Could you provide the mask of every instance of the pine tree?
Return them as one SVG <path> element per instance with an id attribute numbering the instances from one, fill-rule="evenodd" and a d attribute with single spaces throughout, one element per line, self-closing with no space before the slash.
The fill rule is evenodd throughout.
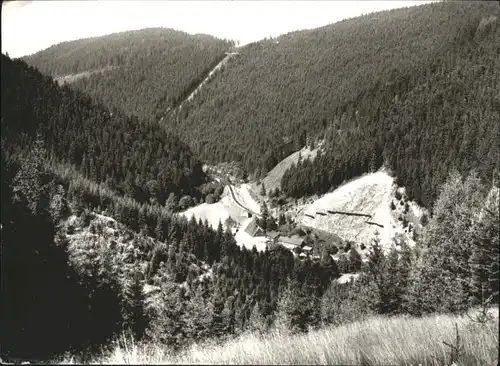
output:
<path id="1" fill-rule="evenodd" d="M 267 321 L 259 308 L 259 304 L 256 302 L 252 309 L 250 316 L 247 323 L 247 331 L 261 335 L 265 334 L 269 330 L 268 327 Z"/>
<path id="2" fill-rule="evenodd" d="M 260 210 L 261 218 L 258 222 L 258 224 L 264 231 L 264 232 L 268 229 L 267 227 L 270 217 L 269 211 L 267 205 L 265 201 L 262 201 L 261 204 Z"/>
<path id="3" fill-rule="evenodd" d="M 149 320 L 144 309 L 144 303 L 145 299 L 143 291 L 143 287 L 138 275 L 136 274 L 130 283 L 127 284 L 125 291 L 125 295 L 123 300 L 124 304 L 123 304 L 125 311 L 124 317 L 126 326 L 134 333 L 136 339 L 139 340 L 144 336 L 146 328 L 148 327 Z"/>
<path id="4" fill-rule="evenodd" d="M 191 295 L 186 305 L 183 324 L 184 322 L 186 336 L 196 342 L 210 337 L 211 333 L 211 325 L 213 317 L 213 304 L 202 297 L 202 291 L 199 287 Z"/>
<path id="5" fill-rule="evenodd" d="M 375 277 L 379 274 L 383 264 L 385 257 L 381 246 L 380 245 L 380 239 L 377 234 L 372 241 L 372 245 L 368 255 L 368 267 L 369 273 Z"/>
<path id="6" fill-rule="evenodd" d="M 281 294 L 279 298 L 274 316 L 273 326 L 276 330 L 282 334 L 287 334 L 292 332 L 293 330 L 292 326 L 293 322 L 291 314 L 294 304 L 293 294 L 292 291 L 291 284 L 290 281 Z"/>
<path id="7" fill-rule="evenodd" d="M 493 187 L 490 191 L 480 215 L 479 219 L 473 229 L 473 233 L 472 250 L 469 262 L 471 270 L 471 297 L 473 304 L 477 304 L 489 300 L 493 300 L 493 302 L 498 302 L 498 285 L 499 239 L 500 234 L 498 224 L 500 221 L 499 215 L 498 188 Z"/>
<path id="8" fill-rule="evenodd" d="M 452 172 L 441 189 L 440 195 L 434 206 L 433 215 L 429 222 L 424 238 L 422 253 L 410 276 L 407 300 L 410 311 L 415 314 L 420 314 L 438 311 L 459 312 L 465 310 L 469 305 L 469 299 L 471 280 L 470 258 L 474 234 L 478 230 L 471 230 L 475 225 L 475 221 L 478 216 L 481 205 L 484 190 L 476 174 L 472 171 L 464 181 L 458 172 Z"/>
<path id="9" fill-rule="evenodd" d="M 178 199 L 175 193 L 173 192 L 171 192 L 168 197 L 167 201 L 165 203 L 165 207 L 170 210 L 170 211 L 175 212 L 178 210 L 178 206 L 179 204 Z"/>
<path id="10" fill-rule="evenodd" d="M 267 193 L 266 194 L 266 190 L 264 182 L 262 182 L 260 191 L 260 195 L 263 197 L 265 197 Z"/>
<path id="11" fill-rule="evenodd" d="M 378 313 L 383 314 L 395 314 L 400 312 L 403 302 L 403 297 L 406 291 L 404 278 L 401 276 L 405 274 L 401 270 L 401 266 L 402 264 L 399 258 L 399 255 L 395 248 L 393 247 L 387 256 L 382 269 L 382 278 L 379 283 L 380 287 L 378 289 L 379 298 L 378 305 Z"/>
<path id="12" fill-rule="evenodd" d="M 19 195 L 18 193 L 22 194 L 25 198 L 31 211 L 35 214 L 44 211 L 48 211 L 49 207 L 49 176 L 44 166 L 47 153 L 44 147 L 44 143 L 41 134 L 37 133 L 37 138 L 34 143 L 33 149 L 26 159 L 24 159 L 13 181 L 13 190 L 15 197 Z"/>
<path id="13" fill-rule="evenodd" d="M 279 226 L 285 225 L 286 223 L 286 218 L 284 213 L 281 213 L 279 216 Z"/>
<path id="14" fill-rule="evenodd" d="M 332 279 L 339 276 L 339 269 L 336 262 L 331 256 L 326 249 L 323 249 L 320 261 L 320 266 L 322 270 L 322 284 L 325 288 L 328 286 Z"/>
<path id="15" fill-rule="evenodd" d="M 165 221 L 162 219 L 164 218 L 160 216 L 157 221 L 156 227 L 154 233 L 155 231 L 155 236 L 158 241 L 164 241 L 165 239 L 164 231 Z"/>
<path id="16" fill-rule="evenodd" d="M 358 252 L 354 247 L 352 247 L 349 252 L 349 266 L 350 272 L 356 272 L 360 271 L 362 263 L 360 254 Z"/>
<path id="17" fill-rule="evenodd" d="M 226 330 L 224 324 L 224 309 L 225 305 L 223 297 L 221 292 L 218 289 L 213 292 L 211 299 L 213 310 L 213 314 L 212 316 L 210 329 L 211 329 L 212 336 L 216 337 L 220 337 L 224 335 Z"/>

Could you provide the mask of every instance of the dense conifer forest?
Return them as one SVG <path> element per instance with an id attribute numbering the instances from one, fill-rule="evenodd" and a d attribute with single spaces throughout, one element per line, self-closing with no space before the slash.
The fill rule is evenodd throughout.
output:
<path id="1" fill-rule="evenodd" d="M 5 142 L 5 148 L 11 152 L 21 149 L 26 149 L 40 132 L 50 156 L 74 165 L 87 177 L 93 181 L 106 183 L 110 188 L 142 202 L 154 201 L 163 205 L 172 193 L 178 201 L 185 194 L 197 200 L 202 199 L 202 194 L 197 188 L 206 182 L 206 177 L 202 170 L 202 164 L 192 153 L 189 147 L 169 131 L 155 123 L 145 122 L 134 116 L 129 117 L 118 111 L 111 112 L 98 101 L 79 91 L 66 86 L 60 87 L 49 77 L 43 75 L 37 70 L 28 66 L 21 60 L 11 60 L 2 54 L 2 138 Z"/>
<path id="2" fill-rule="evenodd" d="M 168 126 L 184 138 L 202 159 L 213 162 L 240 160 L 248 172 L 265 173 L 286 155 L 308 143 L 326 139 L 324 156 L 311 166 L 305 164 L 290 170 L 283 182 L 283 191 L 291 196 L 325 192 L 343 181 L 384 163 L 391 168 L 412 197 L 429 208 L 437 195 L 437 188 L 446 178 L 449 167 L 454 166 L 463 173 L 472 167 L 477 167 L 481 177 L 491 180 L 492 167 L 498 166 L 499 110 L 500 103 L 498 70 L 500 66 L 500 28 L 498 21 L 498 4 L 491 2 L 441 2 L 422 6 L 370 14 L 309 31 L 302 31 L 247 45 L 239 50 L 239 57 L 232 59 L 223 72 L 204 88 L 194 101 L 168 121 Z"/>
<path id="3" fill-rule="evenodd" d="M 71 349 L 77 352 L 93 350 L 124 330 L 124 323 L 139 337 L 144 336 L 177 347 L 204 337 L 220 337 L 244 330 L 255 306 L 259 303 L 258 313 L 265 325 L 276 308 L 279 294 L 294 270 L 309 273 L 300 275 L 300 282 L 304 287 L 307 280 L 323 289 L 338 272 L 331 263 L 326 266 L 295 261 L 289 251 L 279 247 L 264 253 L 242 249 L 237 246 L 230 232 L 225 232 L 220 224 L 216 232 L 205 223 L 173 217 L 170 210 L 153 199 L 147 200 L 126 191 L 122 192 L 106 180 L 88 170 L 68 152 L 73 144 L 85 154 L 93 149 L 79 146 L 79 140 L 100 148 L 89 162 L 98 166 L 111 158 L 99 160 L 100 153 L 117 152 L 117 156 L 127 155 L 126 144 L 109 144 L 110 150 L 104 149 L 103 134 L 110 140 L 135 131 L 145 147 L 153 147 L 153 141 L 166 142 L 173 138 L 166 134 L 149 135 L 153 125 L 128 118 L 120 114 L 111 117 L 107 109 L 95 103 L 84 94 L 66 87 L 61 87 L 21 61 L 13 61 L 2 55 L 2 74 L 7 76 L 2 83 L 2 152 L 2 227 L 2 258 L 4 265 L 3 285 L 9 296 L 2 296 L 6 311 L 1 314 L 9 319 L 2 335 L 4 340 L 12 330 L 16 335 L 1 343 L 11 355 L 45 357 Z M 104 210 L 136 233 L 133 245 L 139 252 L 133 271 L 124 279 L 103 260 L 91 260 L 88 278 L 76 275 L 78 264 L 68 265 L 67 254 L 68 231 L 61 231 L 60 224 L 72 214 L 86 221 L 93 211 Z M 133 304 L 142 309 L 146 306 L 140 296 L 130 297 L 128 283 L 140 275 L 140 287 L 147 283 L 163 287 L 163 301 L 136 323 L 124 322 L 133 312 Z M 197 263 L 212 266 L 213 277 L 198 282 L 191 266 Z M 43 336 L 61 310 L 67 310 L 54 326 L 60 332 L 61 338 L 48 338 Z M 21 263 L 32 257 L 28 262 L 37 266 L 19 272 Z M 196 313 L 205 302 L 214 315 Z M 181 326 L 195 315 L 194 329 Z M 31 317 L 41 318 L 18 333 Z M 167 160 L 168 155 L 162 155 L 162 163 L 176 164 L 178 160 Z M 93 322 L 105 316 L 108 323 L 96 326 Z M 95 338 L 87 333 L 92 329 L 100 329 Z M 93 311 L 83 317 L 79 312 L 89 308 Z M 72 301 L 80 301 L 82 296 L 90 298 L 75 306 Z M 36 289 L 38 295 L 32 300 L 26 299 Z M 62 298 L 55 295 L 60 289 L 66 291 Z M 140 160 L 139 150 L 129 155 Z M 102 287 L 103 295 L 88 295 L 86 291 L 100 293 Z M 40 270 L 55 279 L 38 275 Z M 179 285 L 187 281 L 190 291 Z M 147 263 L 147 271 L 142 270 L 141 263 Z M 19 230 L 22 226 L 33 230 Z M 71 327 L 71 334 L 63 327 Z M 110 167 L 121 167 L 110 162 Z M 190 184 L 197 178 L 189 177 Z"/>
<path id="4" fill-rule="evenodd" d="M 40 69 L 44 74 L 56 77 L 86 73 L 93 73 L 74 81 L 76 87 L 101 101 L 108 107 L 120 110 L 129 115 L 135 115 L 142 119 L 155 119 L 157 112 L 162 113 L 172 106 L 204 78 L 210 69 L 225 56 L 225 52 L 232 48 L 232 42 L 201 34 L 193 35 L 166 28 L 151 28 L 124 32 L 103 36 L 61 43 L 24 58 L 27 63 Z"/>
<path id="5" fill-rule="evenodd" d="M 499 306 L 499 205 L 500 37 L 498 4 L 445 2 L 372 14 L 309 31 L 298 32 L 244 46 L 192 101 L 160 123 L 156 118 L 186 95 L 232 43 L 205 36 L 192 36 L 168 30 L 135 31 L 61 44 L 20 61 L 1 57 L 1 202 L 2 304 L 0 334 L 2 356 L 51 360 L 69 351 L 79 362 L 89 362 L 100 349 L 109 350 L 111 341 L 128 333 L 136 340 L 176 352 L 206 340 L 222 341 L 249 333 L 263 335 L 273 330 L 292 335 L 378 316 L 466 313 L 473 307 Z M 315 247 L 314 256 L 302 259 L 280 244 L 270 244 L 261 252 L 238 245 L 229 227 L 213 228 L 206 222 L 173 213 L 221 194 L 221 186 L 202 171 L 203 162 L 238 161 L 258 179 L 290 152 L 325 139 L 315 161 L 303 160 L 284 174 L 281 184 L 282 192 L 291 197 L 323 193 L 352 178 L 386 165 L 413 196 L 431 211 L 414 246 L 401 239 L 390 248 L 382 248 L 376 235 L 368 252 L 363 261 L 354 243 L 336 239 L 335 244 Z M 258 222 L 265 230 L 302 231 L 292 218 L 280 214 L 277 224 L 264 200 Z M 62 87 L 51 76 L 103 68 L 118 67 Z M 357 275 L 355 280 L 339 283 L 340 274 Z M 170 60 L 166 67 L 160 60 L 163 55 Z M 269 194 L 262 184 L 262 201 Z M 334 257 L 342 245 L 344 256 Z"/>

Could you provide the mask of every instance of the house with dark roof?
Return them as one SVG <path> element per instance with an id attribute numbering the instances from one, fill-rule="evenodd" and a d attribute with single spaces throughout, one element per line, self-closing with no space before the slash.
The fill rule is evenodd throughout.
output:
<path id="1" fill-rule="evenodd" d="M 275 231 L 268 231 L 266 234 L 266 235 L 273 243 L 277 242 L 277 241 L 281 234 L 279 232 Z"/>
<path id="2" fill-rule="evenodd" d="M 248 234 L 253 237 L 260 236 L 264 236 L 264 231 L 257 223 L 255 217 L 254 217 L 247 226 L 244 231 Z"/>
<path id="3" fill-rule="evenodd" d="M 304 243 L 304 239 L 297 236 L 287 237 L 288 236 L 283 236 L 279 238 L 278 242 L 284 246 L 286 248 L 292 250 L 297 247 L 301 247 Z"/>

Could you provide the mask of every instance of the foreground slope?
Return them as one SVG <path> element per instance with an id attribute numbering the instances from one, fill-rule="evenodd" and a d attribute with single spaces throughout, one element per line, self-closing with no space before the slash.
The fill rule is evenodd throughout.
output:
<path id="1" fill-rule="evenodd" d="M 124 338 L 110 354 L 96 361 L 103 364 L 149 364 L 154 363 L 177 364 L 272 364 L 378 365 L 383 364 L 413 365 L 417 364 L 434 365 L 451 364 L 456 361 L 461 365 L 496 365 L 498 354 L 498 309 L 494 309 L 495 319 L 486 325 L 475 324 L 464 316 L 436 315 L 421 318 L 399 317 L 388 318 L 378 317 L 337 327 L 331 327 L 294 336 L 277 333 L 266 335 L 262 337 L 252 334 L 246 335 L 222 345 L 198 345 L 179 355 L 171 354 L 162 347 L 136 345 Z M 455 323 L 459 332 L 461 349 L 456 358 L 445 343 L 456 345 Z M 71 359 L 66 359 L 64 363 L 71 363 Z"/>
<path id="2" fill-rule="evenodd" d="M 27 63 L 38 68 L 44 73 L 53 77 L 60 82 L 71 82 L 78 88 L 103 101 L 107 105 L 144 118 L 154 117 L 157 106 L 159 112 L 163 112 L 188 95 L 214 66 L 225 57 L 224 52 L 230 50 L 232 43 L 206 35 L 190 35 L 186 33 L 165 28 L 150 28 L 61 43 L 24 58 Z"/>
<path id="3" fill-rule="evenodd" d="M 441 2 L 426 5 L 371 14 L 316 29 L 291 33 L 274 40 L 265 40 L 239 48 L 239 57 L 229 61 L 226 68 L 207 85 L 188 108 L 170 118 L 167 125 L 190 141 L 190 145 L 208 162 L 241 161 L 248 172 L 270 169 L 287 155 L 303 147 L 308 139 L 325 138 L 326 162 L 324 171 L 318 166 L 297 179 L 296 185 L 291 179 L 283 187 L 287 194 L 299 197 L 312 191 L 326 192 L 346 179 L 367 172 L 371 160 L 378 166 L 383 160 L 392 168 L 412 196 L 428 207 L 436 196 L 436 187 L 444 181 L 449 165 L 455 165 L 464 171 L 476 165 L 484 178 L 490 176 L 498 154 L 498 109 L 500 101 L 498 93 L 500 29 L 498 25 L 498 2 Z M 332 171 L 344 175 L 354 174 L 333 182 Z M 310 181 L 316 182 L 314 187 L 308 187 Z"/>

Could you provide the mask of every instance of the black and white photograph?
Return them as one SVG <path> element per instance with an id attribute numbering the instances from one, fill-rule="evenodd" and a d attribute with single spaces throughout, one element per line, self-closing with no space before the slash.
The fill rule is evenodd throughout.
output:
<path id="1" fill-rule="evenodd" d="M 23 364 L 364 365 L 497 366 L 499 361 L 500 172 L 500 1 L 208 0 L 10 0 L 1 4 L 1 77 L 0 364 Z"/>

